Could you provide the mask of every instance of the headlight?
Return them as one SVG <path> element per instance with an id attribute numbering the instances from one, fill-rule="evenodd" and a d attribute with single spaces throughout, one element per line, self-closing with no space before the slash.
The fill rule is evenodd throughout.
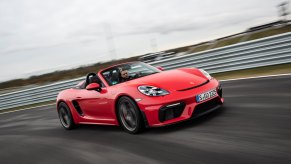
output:
<path id="1" fill-rule="evenodd" d="M 199 69 L 201 73 L 203 73 L 205 77 L 207 77 L 209 80 L 212 79 L 211 75 L 209 73 L 202 69 Z"/>
<path id="2" fill-rule="evenodd" d="M 160 88 L 152 86 L 139 86 L 138 89 L 140 92 L 148 96 L 161 96 L 169 94 L 169 92 Z"/>

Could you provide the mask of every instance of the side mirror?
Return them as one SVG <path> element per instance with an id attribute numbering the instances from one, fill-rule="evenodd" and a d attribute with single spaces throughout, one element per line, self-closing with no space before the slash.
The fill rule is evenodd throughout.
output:
<path id="1" fill-rule="evenodd" d="M 162 71 L 164 71 L 164 68 L 160 66 L 157 66 L 156 68 Z"/>
<path id="2" fill-rule="evenodd" d="M 88 90 L 94 90 L 101 91 L 101 87 L 100 84 L 96 83 L 92 83 L 86 86 L 87 91 Z"/>

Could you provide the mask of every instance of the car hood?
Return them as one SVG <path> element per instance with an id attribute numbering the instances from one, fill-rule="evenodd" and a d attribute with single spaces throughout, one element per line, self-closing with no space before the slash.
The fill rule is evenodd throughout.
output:
<path id="1" fill-rule="evenodd" d="M 159 87 L 163 89 L 165 89 L 169 91 L 178 90 L 184 90 L 195 87 L 207 82 L 208 80 L 207 78 L 200 74 L 196 74 L 198 73 L 193 70 L 195 69 L 175 69 L 177 70 L 162 71 L 162 72 L 147 76 L 143 77 L 130 81 L 129 82 L 130 84 L 141 85 L 147 85 Z"/>

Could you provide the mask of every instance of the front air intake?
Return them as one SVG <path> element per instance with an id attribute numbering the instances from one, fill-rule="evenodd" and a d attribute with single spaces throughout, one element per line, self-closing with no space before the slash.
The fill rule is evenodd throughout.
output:
<path id="1" fill-rule="evenodd" d="M 162 107 L 159 111 L 159 121 L 162 122 L 175 118 L 180 117 L 186 105 L 184 104 L 186 103 L 180 102 L 178 103 L 172 104 L 165 106 Z"/>

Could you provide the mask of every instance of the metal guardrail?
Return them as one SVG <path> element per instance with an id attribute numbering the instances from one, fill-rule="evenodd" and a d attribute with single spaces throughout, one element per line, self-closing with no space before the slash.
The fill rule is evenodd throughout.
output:
<path id="1" fill-rule="evenodd" d="M 278 64 L 287 63 L 291 62 L 291 33 L 288 33 L 270 37 L 256 40 L 237 44 L 215 49 L 192 54 L 185 55 L 164 60 L 154 62 L 150 63 L 151 65 L 164 67 L 166 70 L 178 68 L 183 67 L 193 67 L 202 68 L 211 73 L 216 73 L 237 70 Z"/>
<path id="2" fill-rule="evenodd" d="M 166 59 L 149 63 L 154 66 L 162 66 L 166 70 L 168 70 L 183 67 L 195 67 L 204 69 L 211 73 L 215 73 L 231 71 L 266 66 L 287 63 L 291 63 L 291 32 L 274 36 L 256 40 L 241 43 L 224 47 L 191 54 Z M 75 86 L 76 84 L 84 79 L 84 77 L 66 81 L 59 82 L 43 86 L 0 95 L 0 110 L 50 101 L 55 100 L 59 91 Z"/>

